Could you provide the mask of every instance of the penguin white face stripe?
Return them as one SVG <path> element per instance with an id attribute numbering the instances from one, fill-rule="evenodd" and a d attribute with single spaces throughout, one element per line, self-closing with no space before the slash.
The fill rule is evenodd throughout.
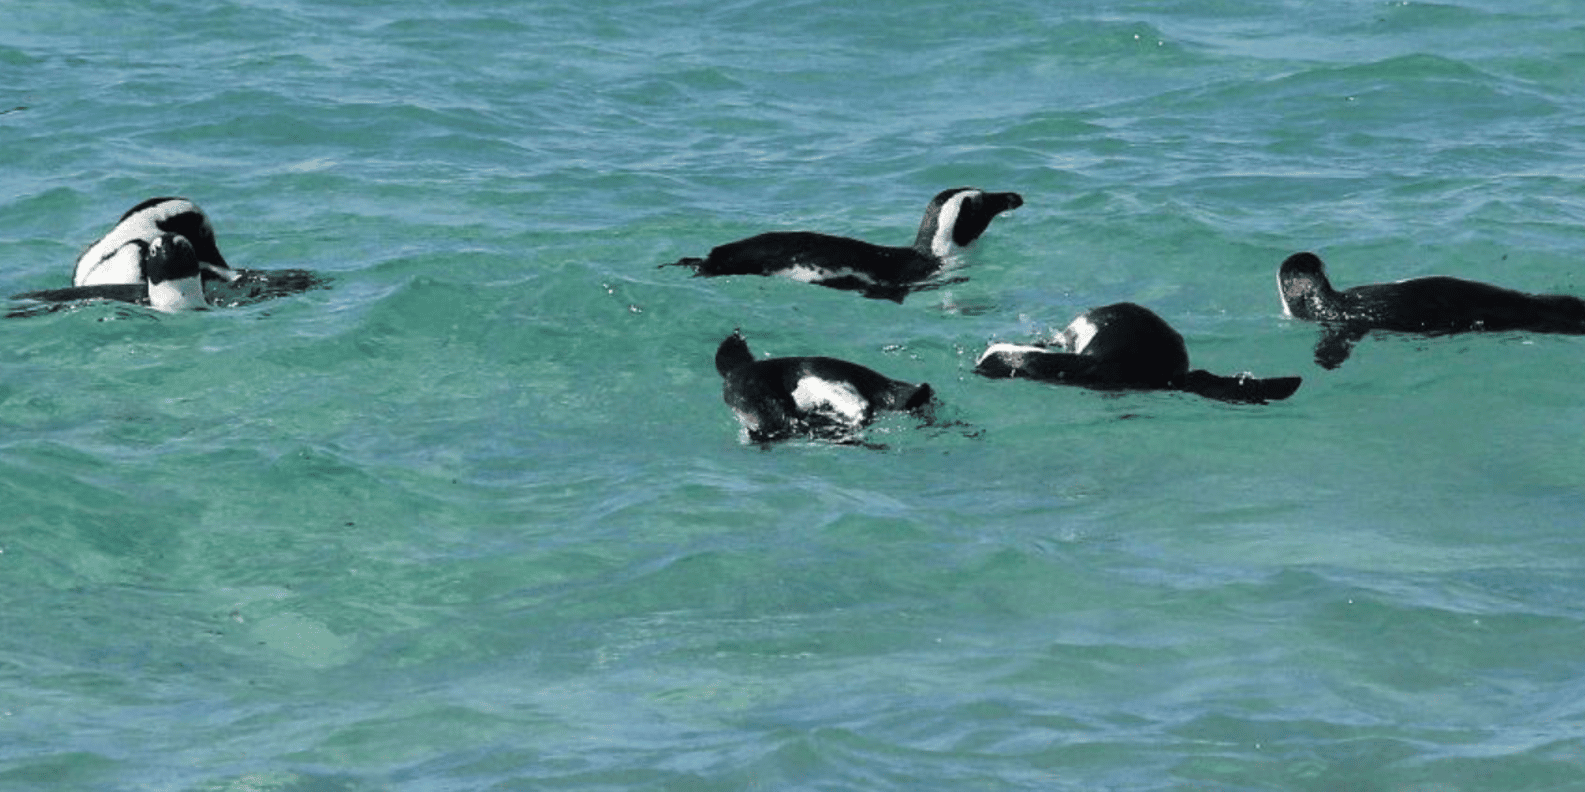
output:
<path id="1" fill-rule="evenodd" d="M 1099 328 L 1087 317 L 1081 315 L 1072 322 L 1063 332 L 1063 341 L 1068 350 L 1076 354 L 1082 354 L 1099 332 Z"/>
<path id="2" fill-rule="evenodd" d="M 948 259 L 960 249 L 954 241 L 953 232 L 961 213 L 963 202 L 983 194 L 979 190 L 964 190 L 950 197 L 942 206 L 938 215 L 936 228 L 931 244 L 931 251 L 937 258 Z"/>

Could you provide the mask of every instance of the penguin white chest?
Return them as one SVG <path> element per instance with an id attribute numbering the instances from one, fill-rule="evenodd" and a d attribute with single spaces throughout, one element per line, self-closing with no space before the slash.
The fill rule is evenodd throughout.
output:
<path id="1" fill-rule="evenodd" d="M 208 307 L 201 276 L 195 275 L 189 277 L 164 281 L 159 283 L 150 283 L 148 287 L 148 296 L 150 307 L 163 312 L 174 312 L 203 309 Z"/>
<path id="2" fill-rule="evenodd" d="M 869 406 L 867 400 L 849 383 L 827 380 L 811 376 L 807 376 L 798 380 L 797 386 L 791 394 L 796 406 L 802 411 L 829 414 L 851 424 L 860 424 L 866 420 Z"/>

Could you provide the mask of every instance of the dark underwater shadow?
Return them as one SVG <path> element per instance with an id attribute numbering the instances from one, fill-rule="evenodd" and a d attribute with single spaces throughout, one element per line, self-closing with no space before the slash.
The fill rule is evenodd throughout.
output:
<path id="1" fill-rule="evenodd" d="M 878 419 L 861 427 L 835 423 L 804 424 L 793 431 L 767 436 L 740 431 L 739 436 L 744 445 L 755 447 L 762 451 L 769 451 L 779 445 L 852 447 L 882 452 L 895 450 L 893 445 L 872 439 L 876 435 L 918 435 L 928 439 L 957 436 L 970 440 L 984 440 L 984 428 L 950 415 L 954 411 L 937 398 L 932 398 L 929 402 L 912 410 Z"/>
<path id="2" fill-rule="evenodd" d="M 229 283 L 217 282 L 206 286 L 206 294 L 211 305 L 217 307 L 240 307 L 309 291 L 329 288 L 334 279 L 310 270 L 296 269 L 276 270 L 243 270 L 237 279 Z"/>

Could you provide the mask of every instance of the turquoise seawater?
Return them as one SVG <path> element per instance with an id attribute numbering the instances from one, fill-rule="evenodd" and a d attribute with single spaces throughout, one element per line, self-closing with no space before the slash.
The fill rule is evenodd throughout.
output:
<path id="1" fill-rule="evenodd" d="M 174 316 L 103 304 L 0 324 L 0 788 L 123 790 L 1271 790 L 1452 792 L 1585 789 L 1585 339 L 1521 334 L 1369 339 L 1336 371 L 1314 365 L 1315 327 L 1281 317 L 1273 275 L 1290 252 L 1320 251 L 1340 286 L 1442 273 L 1542 292 L 1585 293 L 1585 19 L 1557 0 L 932 2 L 412 2 L 10 0 L 0 18 L 0 295 L 68 285 L 75 256 L 146 196 L 187 195 L 206 208 L 233 265 L 318 270 L 331 287 L 245 307 Z M 960 184 L 1024 195 L 967 256 L 966 281 L 894 304 L 769 278 L 702 279 L 659 265 L 765 229 L 810 229 L 905 245 L 931 195 Z M 1053 330 L 1087 307 L 1124 300 L 1145 303 L 1183 332 L 1197 367 L 1305 379 L 1290 401 L 1237 407 L 1175 394 L 1108 394 L 975 377 L 971 362 L 987 342 Z M 941 425 L 890 416 L 867 435 L 882 450 L 794 442 L 763 449 L 742 442 L 711 362 L 716 344 L 739 327 L 760 355 L 837 355 L 937 389 Z"/>

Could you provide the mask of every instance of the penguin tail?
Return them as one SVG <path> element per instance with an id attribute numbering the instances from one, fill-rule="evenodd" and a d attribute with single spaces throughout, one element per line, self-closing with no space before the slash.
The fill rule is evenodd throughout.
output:
<path id="1" fill-rule="evenodd" d="M 905 402 L 902 409 L 906 411 L 913 411 L 918 410 L 930 404 L 934 396 L 933 388 L 927 383 L 921 383 L 910 397 Z"/>
<path id="2" fill-rule="evenodd" d="M 1302 378 L 1297 376 L 1270 378 L 1258 378 L 1247 375 L 1229 377 L 1212 374 L 1202 369 L 1188 372 L 1182 387 L 1183 391 L 1220 401 L 1235 403 L 1262 404 L 1287 398 L 1295 393 L 1302 383 Z"/>

